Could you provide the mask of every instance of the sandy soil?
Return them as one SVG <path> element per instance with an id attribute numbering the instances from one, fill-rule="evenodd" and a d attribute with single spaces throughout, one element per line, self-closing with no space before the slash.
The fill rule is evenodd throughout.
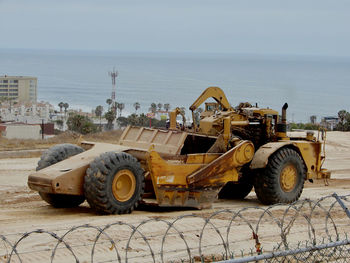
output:
<path id="1" fill-rule="evenodd" d="M 195 214 L 208 215 L 213 212 L 222 209 L 240 209 L 247 206 L 256 206 L 263 207 L 256 198 L 254 191 L 244 200 L 240 201 L 224 200 L 218 200 L 211 209 L 200 210 L 186 209 L 173 209 L 157 208 L 145 206 L 128 215 L 98 215 L 91 210 L 86 202 L 78 208 L 70 209 L 54 209 L 44 202 L 40 198 L 36 192 L 30 190 L 27 186 L 27 176 L 35 170 L 38 158 L 21 158 L 19 159 L 0 159 L 0 235 L 5 235 L 10 241 L 13 234 L 13 241 L 22 233 L 36 229 L 43 229 L 56 232 L 62 231 L 78 225 L 87 224 L 98 226 L 103 226 L 118 221 L 125 222 L 136 225 L 145 220 L 155 218 L 161 218 L 170 220 L 178 216 L 188 214 Z M 334 132 L 329 132 L 327 138 L 328 143 L 326 149 L 327 158 L 324 167 L 332 171 L 332 178 L 329 182 L 329 186 L 325 186 L 324 181 L 316 181 L 313 183 L 306 182 L 304 190 L 301 199 L 309 198 L 314 200 L 336 192 L 339 196 L 349 194 L 350 182 L 350 133 Z M 85 236 L 83 231 L 77 238 L 79 239 Z M 191 222 L 186 222 L 187 228 L 191 228 Z M 148 226 L 154 231 L 156 226 Z"/>

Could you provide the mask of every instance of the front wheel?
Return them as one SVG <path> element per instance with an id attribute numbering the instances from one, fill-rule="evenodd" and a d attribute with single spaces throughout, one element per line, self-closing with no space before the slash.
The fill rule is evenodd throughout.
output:
<path id="1" fill-rule="evenodd" d="M 122 214 L 129 213 L 135 209 L 141 200 L 144 190 L 145 185 L 143 171 L 138 160 L 129 154 L 125 153 L 108 152 L 99 156 L 91 163 L 84 180 L 84 188 L 85 196 L 91 208 L 95 209 L 99 212 L 114 214 Z"/>
<path id="2" fill-rule="evenodd" d="M 299 153 L 292 149 L 288 148 L 282 148 L 273 154 L 269 159 L 269 161 L 265 169 L 260 170 L 256 175 L 254 185 L 255 191 L 259 200 L 264 204 L 268 205 L 278 203 L 291 203 L 298 200 L 302 192 L 304 186 L 304 182 L 306 178 L 306 171 L 304 163 L 299 154 Z"/>

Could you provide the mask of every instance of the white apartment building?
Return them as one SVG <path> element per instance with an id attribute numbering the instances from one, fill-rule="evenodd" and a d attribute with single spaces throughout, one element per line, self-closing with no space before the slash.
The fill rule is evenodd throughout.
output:
<path id="1" fill-rule="evenodd" d="M 46 122 L 50 121 L 52 116 L 54 113 L 54 107 L 50 103 L 46 102 L 33 103 L 29 102 L 23 103 L 14 103 L 6 101 L 1 103 L 0 108 L 0 121 L 10 121 L 35 124 L 33 123 L 41 123 L 43 119 Z"/>

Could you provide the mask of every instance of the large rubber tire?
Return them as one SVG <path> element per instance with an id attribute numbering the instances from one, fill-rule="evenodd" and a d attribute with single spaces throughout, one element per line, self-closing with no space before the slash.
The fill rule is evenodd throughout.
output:
<path id="1" fill-rule="evenodd" d="M 218 195 L 219 199 L 244 199 L 251 191 L 253 187 L 253 184 L 249 182 L 240 182 L 236 183 L 232 182 L 228 182 L 221 190 Z"/>
<path id="2" fill-rule="evenodd" d="M 238 182 L 228 182 L 221 190 L 217 196 L 221 199 L 244 199 L 251 191 L 253 187 L 254 170 L 249 169 L 249 165 L 246 165 L 242 167 L 241 171 L 242 175 L 239 180 Z"/>
<path id="3" fill-rule="evenodd" d="M 258 198 L 263 204 L 290 203 L 297 201 L 301 195 L 306 177 L 306 169 L 303 161 L 298 152 L 289 148 L 282 148 L 273 154 L 269 159 L 269 161 L 265 169 L 263 169 L 255 176 L 254 187 Z"/>
<path id="4" fill-rule="evenodd" d="M 43 153 L 40 159 L 36 168 L 37 171 L 43 169 L 52 165 L 84 151 L 84 149 L 76 145 L 70 144 L 61 144 L 52 147 Z M 38 192 L 42 199 L 54 207 L 59 208 L 69 208 L 78 206 L 86 200 L 84 196 L 71 195 L 57 194 L 52 194 L 50 193 Z"/>
<path id="5" fill-rule="evenodd" d="M 84 149 L 76 145 L 70 144 L 60 144 L 52 147 L 43 153 L 40 160 L 39 159 L 38 164 L 36 168 L 37 171 L 52 165 L 84 151 Z"/>
<path id="6" fill-rule="evenodd" d="M 144 172 L 139 163 L 138 160 L 131 155 L 126 153 L 107 152 L 107 153 L 102 154 L 91 163 L 84 180 L 84 190 L 85 196 L 90 206 L 98 212 L 113 214 L 120 214 L 131 213 L 138 205 L 141 200 L 145 187 Z"/>

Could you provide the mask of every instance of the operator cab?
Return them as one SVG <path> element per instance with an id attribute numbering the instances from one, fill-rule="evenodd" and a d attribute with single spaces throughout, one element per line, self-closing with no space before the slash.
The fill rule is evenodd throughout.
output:
<path id="1" fill-rule="evenodd" d="M 211 116 L 217 112 L 220 111 L 222 111 L 222 108 L 220 104 L 215 102 L 206 102 L 205 105 L 205 110 L 200 115 L 201 119 L 205 117 Z"/>

